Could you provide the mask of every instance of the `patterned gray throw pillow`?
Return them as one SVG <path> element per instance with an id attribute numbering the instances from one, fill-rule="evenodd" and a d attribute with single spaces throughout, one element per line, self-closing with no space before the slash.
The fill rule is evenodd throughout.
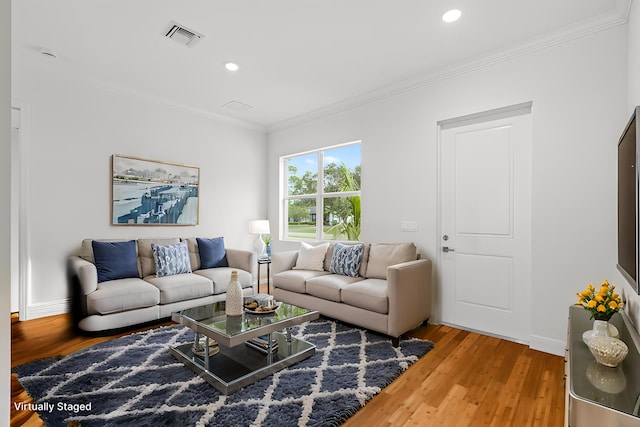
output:
<path id="1" fill-rule="evenodd" d="M 358 277 L 360 265 L 361 263 L 364 251 L 364 244 L 355 244 L 349 245 L 340 243 L 336 243 L 331 261 L 330 272 L 337 274 L 353 277 Z"/>
<path id="2" fill-rule="evenodd" d="M 163 246 L 151 244 L 155 265 L 157 277 L 163 277 L 177 274 L 190 273 L 192 272 L 188 250 L 187 242 L 181 242 L 173 245 Z"/>

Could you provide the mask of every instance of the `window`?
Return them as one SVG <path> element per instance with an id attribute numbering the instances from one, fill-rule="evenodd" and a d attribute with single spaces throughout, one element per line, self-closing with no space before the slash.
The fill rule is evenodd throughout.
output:
<path id="1" fill-rule="evenodd" d="M 284 185 L 282 206 L 284 225 L 284 239 L 359 241 L 361 212 L 360 207 L 361 193 L 361 143 L 356 142 L 285 157 L 282 158 L 282 173 Z"/>

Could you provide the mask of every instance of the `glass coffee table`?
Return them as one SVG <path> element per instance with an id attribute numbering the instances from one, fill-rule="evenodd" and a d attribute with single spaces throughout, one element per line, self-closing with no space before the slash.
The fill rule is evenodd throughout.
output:
<path id="1" fill-rule="evenodd" d="M 195 332 L 194 342 L 169 348 L 174 356 L 224 394 L 229 394 L 243 387 L 311 356 L 315 351 L 315 345 L 291 336 L 290 327 L 319 318 L 319 312 L 280 302 L 275 311 L 268 313 L 258 313 L 247 310 L 240 316 L 225 316 L 225 300 L 211 304 L 172 313 L 172 320 L 190 328 Z M 217 344 L 216 352 L 207 351 L 214 340 Z M 254 343 L 262 343 L 263 347 Z"/>

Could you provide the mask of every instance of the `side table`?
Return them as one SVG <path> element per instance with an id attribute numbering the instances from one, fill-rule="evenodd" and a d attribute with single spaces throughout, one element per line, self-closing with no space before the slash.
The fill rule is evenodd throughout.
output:
<path id="1" fill-rule="evenodd" d="M 269 258 L 258 258 L 257 262 L 258 264 L 258 293 L 260 293 L 259 289 L 260 281 L 261 265 L 265 265 L 266 263 L 267 269 L 267 293 L 271 295 L 270 284 L 270 269 L 271 259 Z"/>

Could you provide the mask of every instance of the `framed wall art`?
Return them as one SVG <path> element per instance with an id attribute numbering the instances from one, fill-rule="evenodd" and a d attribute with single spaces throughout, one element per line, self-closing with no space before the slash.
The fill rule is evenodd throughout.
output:
<path id="1" fill-rule="evenodd" d="M 197 225 L 199 221 L 199 168 L 173 163 L 139 158 L 114 154 L 112 158 L 112 202 L 111 216 L 113 225 Z"/>

